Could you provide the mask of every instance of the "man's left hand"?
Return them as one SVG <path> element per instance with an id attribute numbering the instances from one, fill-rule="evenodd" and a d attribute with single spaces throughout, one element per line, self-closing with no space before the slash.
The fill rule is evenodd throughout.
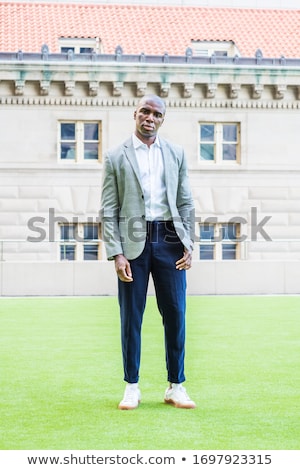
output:
<path id="1" fill-rule="evenodd" d="M 191 268 L 192 266 L 192 252 L 188 250 L 185 247 L 183 257 L 176 262 L 176 269 L 181 270 L 187 270 Z"/>

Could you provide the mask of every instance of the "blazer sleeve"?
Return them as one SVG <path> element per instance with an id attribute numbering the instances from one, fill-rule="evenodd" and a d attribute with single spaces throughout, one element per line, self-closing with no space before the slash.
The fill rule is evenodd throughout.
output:
<path id="1" fill-rule="evenodd" d="M 194 203 L 191 190 L 188 172 L 187 161 L 183 150 L 181 164 L 179 170 L 179 174 L 177 196 L 177 202 L 176 200 L 177 208 L 179 213 L 185 230 L 190 241 L 189 249 L 193 249 L 195 234 L 195 212 Z"/>
<path id="2" fill-rule="evenodd" d="M 108 260 L 112 260 L 117 254 L 122 254 L 123 250 L 121 241 L 121 237 L 119 229 L 119 210 L 120 206 L 119 201 L 117 184 L 115 171 L 109 153 L 106 153 L 104 160 L 104 165 L 102 182 L 101 205 L 100 215 L 101 225 L 102 239 L 104 242 Z"/>

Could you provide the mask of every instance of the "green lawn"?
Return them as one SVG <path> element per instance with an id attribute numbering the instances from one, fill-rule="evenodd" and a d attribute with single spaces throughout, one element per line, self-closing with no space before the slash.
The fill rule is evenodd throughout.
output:
<path id="1" fill-rule="evenodd" d="M 116 298 L 105 297 L 75 298 L 0 298 L 1 341 L 0 346 L 1 367 L 0 410 L 0 449 L 100 449 L 130 450 L 137 449 L 237 449 L 300 449 L 300 297 L 188 297 L 186 360 L 187 391 L 198 406 L 195 410 L 181 410 L 162 403 L 166 385 L 162 328 L 154 297 L 149 297 L 144 321 L 140 388 L 142 392 L 142 404 L 135 411 L 118 411 L 117 406 L 123 394 L 124 387 L 119 339 L 119 316 Z"/>

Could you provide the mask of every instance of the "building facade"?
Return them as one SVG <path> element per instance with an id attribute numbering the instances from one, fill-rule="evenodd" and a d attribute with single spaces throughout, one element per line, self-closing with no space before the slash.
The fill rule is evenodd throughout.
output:
<path id="1" fill-rule="evenodd" d="M 300 85 L 300 59 L 287 57 L 268 58 L 258 49 L 252 57 L 241 57 L 238 46 L 232 41 L 193 40 L 183 55 L 125 54 L 119 45 L 112 54 L 105 53 L 95 38 L 61 38 L 61 51 L 53 54 L 45 43 L 39 52 L 0 52 L 0 115 L 1 125 L 0 180 L 0 292 L 2 296 L 25 295 L 115 295 L 117 286 L 113 263 L 107 261 L 101 235 L 99 216 L 103 152 L 130 136 L 133 130 L 133 113 L 138 100 L 146 93 L 155 93 L 166 99 L 167 116 L 160 135 L 183 146 L 186 153 L 196 209 L 195 242 L 193 269 L 188 272 L 188 294 L 298 294 L 300 289 L 297 280 L 300 273 L 300 168 L 299 145 Z"/>

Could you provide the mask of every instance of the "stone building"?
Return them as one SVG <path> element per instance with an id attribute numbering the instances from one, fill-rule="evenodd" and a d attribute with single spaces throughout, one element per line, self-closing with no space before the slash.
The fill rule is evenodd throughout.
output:
<path id="1" fill-rule="evenodd" d="M 299 294 L 300 254 L 300 168 L 299 145 L 300 87 L 299 31 L 300 10 L 265 10 L 224 8 L 83 4 L 74 3 L 0 2 L 0 196 L 0 295 L 104 295 L 117 293 L 113 263 L 106 261 L 99 220 L 99 206 L 102 170 L 102 156 L 105 150 L 128 137 L 133 130 L 133 111 L 140 97 L 149 92 L 159 94 L 167 102 L 167 117 L 160 134 L 185 147 L 196 208 L 194 267 L 188 274 L 189 294 Z"/>

